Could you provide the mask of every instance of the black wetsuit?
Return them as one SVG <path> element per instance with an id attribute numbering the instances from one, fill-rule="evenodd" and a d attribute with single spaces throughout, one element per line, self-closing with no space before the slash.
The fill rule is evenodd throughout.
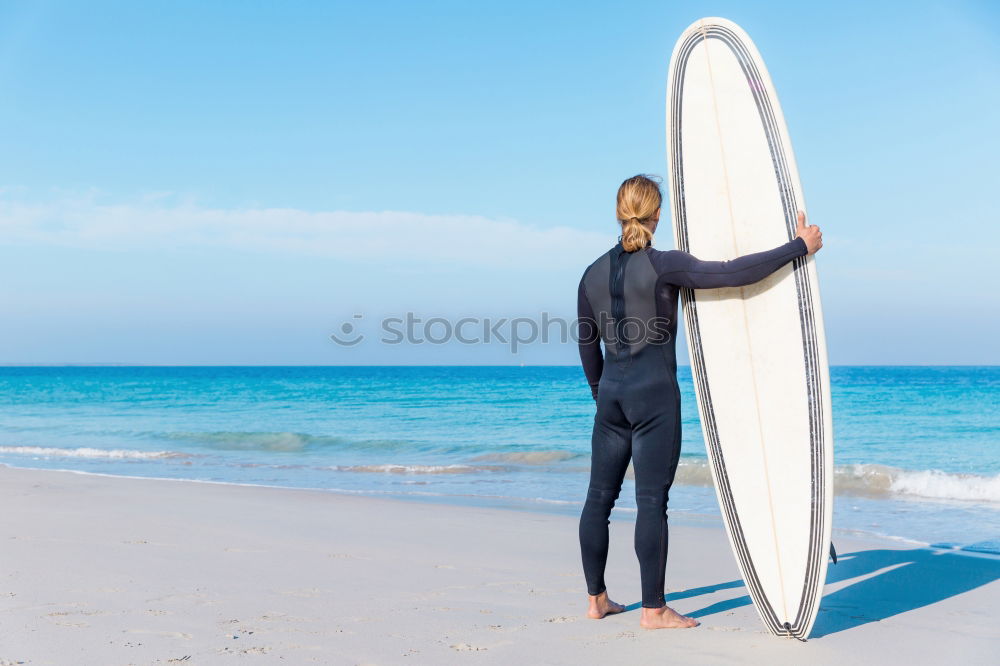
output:
<path id="1" fill-rule="evenodd" d="M 760 280 L 807 250 L 804 240 L 797 238 L 774 249 L 725 261 L 702 261 L 685 252 L 644 249 L 628 254 L 619 243 L 587 268 L 578 289 L 579 349 L 584 370 L 597 404 L 593 433 L 590 483 L 579 526 L 582 561 L 589 594 L 596 595 L 605 590 L 604 574 L 608 550 L 608 521 L 631 457 L 635 476 L 637 514 L 635 530 L 635 549 L 640 565 L 643 607 L 663 607 L 668 535 L 666 508 L 679 457 L 681 438 L 680 399 L 676 378 L 675 338 L 679 287 L 708 288 L 743 286 Z"/>

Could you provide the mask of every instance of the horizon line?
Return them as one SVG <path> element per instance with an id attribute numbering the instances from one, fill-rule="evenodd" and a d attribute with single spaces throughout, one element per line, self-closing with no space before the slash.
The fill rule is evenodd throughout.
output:
<path id="1" fill-rule="evenodd" d="M 52 367 L 172 367 L 185 368 L 208 367 L 283 367 L 378 368 L 418 367 L 433 368 L 462 367 L 490 368 L 509 367 L 517 368 L 522 367 L 567 367 L 582 368 L 580 364 L 509 363 L 503 364 L 448 363 L 430 364 L 425 363 L 401 364 L 383 364 L 377 363 L 355 364 L 293 363 L 153 363 L 118 362 L 0 362 L 0 368 L 29 367 L 35 368 Z M 829 367 L 953 367 L 1000 367 L 1000 364 L 987 363 L 843 363 L 841 364 L 829 364 Z M 677 364 L 678 368 L 690 368 L 691 364 Z"/>

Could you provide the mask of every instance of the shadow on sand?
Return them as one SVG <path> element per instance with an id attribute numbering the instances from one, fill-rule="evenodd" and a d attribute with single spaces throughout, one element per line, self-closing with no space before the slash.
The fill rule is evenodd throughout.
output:
<path id="1" fill-rule="evenodd" d="M 667 594 L 665 596 L 665 600 L 668 604 L 674 601 L 716 592 L 721 590 L 744 587 L 743 580 L 736 580 L 709 586 L 705 586 Z M 637 602 L 625 606 L 625 612 L 635 610 L 641 608 L 641 602 Z M 750 597 L 746 596 L 746 603 L 750 603 Z M 741 603 L 735 605 L 746 605 Z M 686 614 L 692 617 L 693 614 Z"/>
<path id="2" fill-rule="evenodd" d="M 818 617 L 810 637 L 817 638 L 888 618 L 912 610 L 933 604 L 1000 579 L 1000 558 L 962 554 L 931 548 L 883 549 L 860 551 L 841 555 L 838 564 L 828 566 L 827 585 L 855 579 L 860 579 L 823 597 Z M 710 605 L 685 615 L 700 618 L 751 604 L 749 594 Z M 666 595 L 668 602 L 726 589 L 743 587 L 742 581 L 731 581 Z"/>

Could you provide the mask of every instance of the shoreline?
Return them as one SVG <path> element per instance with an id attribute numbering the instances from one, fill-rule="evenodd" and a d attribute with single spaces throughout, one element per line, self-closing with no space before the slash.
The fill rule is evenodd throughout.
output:
<path id="1" fill-rule="evenodd" d="M 188 478 L 130 475 L 61 468 L 21 467 L 0 461 L 0 467 L 16 470 L 43 471 L 102 477 L 157 481 L 185 482 L 254 488 L 298 490 L 364 498 L 387 499 L 395 501 L 438 504 L 446 506 L 472 507 L 577 517 L 583 503 L 551 499 L 493 495 L 458 495 L 425 491 L 399 491 L 368 489 L 360 490 L 333 488 L 277 485 Z M 911 546 L 944 551 L 962 555 L 1000 558 L 1000 553 L 966 550 L 961 547 L 949 548 L 926 541 L 899 535 L 891 535 L 850 528 L 839 528 L 835 526 L 833 530 L 834 543 L 844 538 L 901 543 Z M 675 524 L 724 529 L 720 513 L 703 513 L 681 509 L 671 509 L 670 517 Z M 616 506 L 610 519 L 614 521 L 634 522 L 635 507 Z M 919 501 L 936 501 L 928 498 Z"/>
<path id="2" fill-rule="evenodd" d="M 0 613 L 0 664 L 212 663 L 224 654 L 251 655 L 261 663 L 464 663 L 471 658 L 484 663 L 578 663 L 597 659 L 671 660 L 695 664 L 744 662 L 817 664 L 955 661 L 986 663 L 1000 651 L 1000 561 L 911 546 L 890 540 L 838 538 L 839 565 L 832 565 L 814 636 L 806 643 L 768 636 L 750 604 L 722 528 L 672 524 L 667 572 L 668 604 L 703 622 L 695 629 L 646 631 L 638 627 L 638 568 L 632 548 L 630 521 L 612 521 L 608 579 L 612 596 L 631 610 L 597 621 L 585 619 L 586 601 L 572 516 L 222 482 L 162 483 L 189 479 L 154 479 L 0 466 L 3 580 Z"/>

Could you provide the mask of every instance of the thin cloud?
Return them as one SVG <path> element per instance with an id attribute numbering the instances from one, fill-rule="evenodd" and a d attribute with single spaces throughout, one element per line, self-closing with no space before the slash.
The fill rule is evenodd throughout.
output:
<path id="1" fill-rule="evenodd" d="M 68 196 L 42 203 L 15 198 L 10 191 L 0 195 L 0 231 L 5 243 L 64 246 L 108 250 L 143 248 L 163 249 L 202 246 L 324 256 L 347 260 L 365 261 L 369 259 L 486 264 L 500 266 L 543 260 L 550 265 L 580 268 L 613 243 L 613 229 L 606 235 L 563 226 L 539 227 L 511 219 L 498 219 L 475 215 L 439 215 L 400 211 L 309 211 L 291 208 L 211 208 L 188 202 L 173 202 L 162 193 L 127 202 L 103 202 L 95 195 Z"/>

